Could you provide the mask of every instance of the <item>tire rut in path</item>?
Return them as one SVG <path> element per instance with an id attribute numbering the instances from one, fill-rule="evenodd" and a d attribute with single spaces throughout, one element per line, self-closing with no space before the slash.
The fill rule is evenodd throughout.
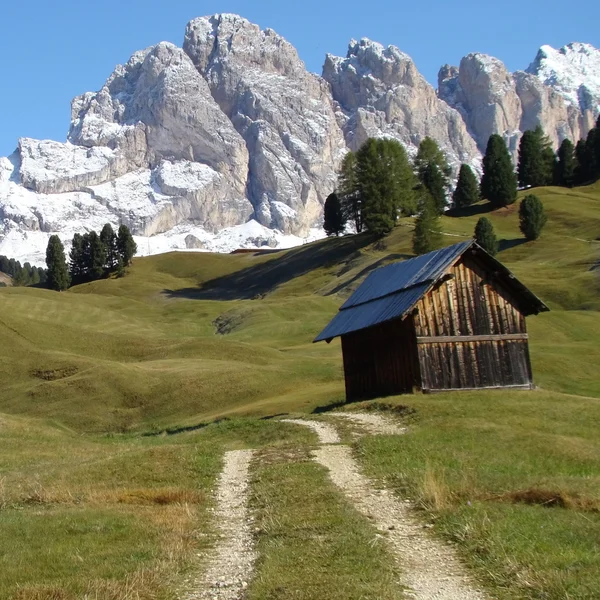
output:
<path id="1" fill-rule="evenodd" d="M 251 449 L 225 452 L 223 469 L 220 476 L 216 495 L 217 505 L 214 512 L 214 516 L 219 532 L 219 540 L 211 553 L 205 573 L 189 586 L 196 590 L 184 596 L 185 600 L 239 600 L 243 598 L 251 576 L 256 556 L 248 511 L 248 490 L 249 466 L 254 454 Z"/>
<path id="2" fill-rule="evenodd" d="M 318 421 L 312 421 L 300 419 L 282 419 L 281 422 L 290 423 L 311 428 L 316 433 L 321 444 L 338 444 L 341 440 L 336 430 L 332 425 Z"/>
<path id="3" fill-rule="evenodd" d="M 452 548 L 425 533 L 422 524 L 411 515 L 411 502 L 398 500 L 389 491 L 375 489 L 368 478 L 361 474 L 349 446 L 339 445 L 340 438 L 334 428 L 326 423 L 290 418 L 287 422 L 308 427 L 316 431 L 322 446 L 312 453 L 315 460 L 327 469 L 333 482 L 345 495 L 360 513 L 371 519 L 377 529 L 384 533 L 396 563 L 402 570 L 402 582 L 407 588 L 406 595 L 416 600 L 483 600 L 487 597 L 476 588 Z M 391 424 L 385 421 L 387 433 Z M 396 433 L 405 433 L 399 426 Z M 360 418 L 365 425 L 367 420 Z"/>
<path id="4" fill-rule="evenodd" d="M 406 429 L 395 422 L 391 419 L 375 413 L 351 412 L 331 412 L 330 416 L 338 418 L 343 418 L 359 425 L 371 434 L 378 435 L 400 435 L 406 433 Z"/>

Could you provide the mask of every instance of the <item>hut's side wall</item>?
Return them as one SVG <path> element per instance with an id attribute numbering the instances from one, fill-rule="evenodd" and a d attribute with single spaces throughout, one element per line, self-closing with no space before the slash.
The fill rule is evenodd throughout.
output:
<path id="1" fill-rule="evenodd" d="M 419 301 L 414 319 L 423 390 L 515 386 L 531 386 L 531 373 L 525 319 L 499 282 L 488 279 L 490 274 L 486 273 L 473 258 L 466 256 L 451 270 L 451 277 L 432 290 Z"/>
<path id="2" fill-rule="evenodd" d="M 395 320 L 342 336 L 342 346 L 347 400 L 352 401 L 403 393 L 411 391 L 413 386 L 420 384 L 418 360 L 413 322 L 410 317 L 403 321 Z"/>

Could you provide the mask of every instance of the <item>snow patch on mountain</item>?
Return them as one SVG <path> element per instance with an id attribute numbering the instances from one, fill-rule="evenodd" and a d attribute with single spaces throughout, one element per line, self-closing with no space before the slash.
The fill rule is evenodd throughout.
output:
<path id="1" fill-rule="evenodd" d="M 570 104 L 579 107 L 582 111 L 591 110 L 596 113 L 600 112 L 600 50 L 589 44 L 581 43 L 571 43 L 557 50 L 548 45 L 541 46 L 535 59 L 526 70 L 526 72 L 536 75 L 543 83 L 559 91 Z"/>

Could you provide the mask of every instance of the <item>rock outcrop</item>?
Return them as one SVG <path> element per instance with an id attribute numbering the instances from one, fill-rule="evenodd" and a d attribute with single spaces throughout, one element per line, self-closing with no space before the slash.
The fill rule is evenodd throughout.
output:
<path id="1" fill-rule="evenodd" d="M 422 139 L 428 136 L 434 138 L 448 155 L 449 162 L 457 166 L 462 162 L 472 162 L 478 159 L 478 151 L 459 113 L 438 98 L 434 89 L 418 71 L 411 58 L 393 46 L 385 47 L 366 38 L 359 41 L 351 40 L 346 58 L 327 55 L 323 70 L 323 77 L 330 84 L 333 97 L 340 107 L 339 117 L 349 149 L 356 150 L 369 137 L 391 136 L 402 142 L 413 153 Z"/>
<path id="2" fill-rule="evenodd" d="M 250 155 L 247 191 L 258 221 L 267 226 L 289 231 L 306 231 L 320 216 L 324 200 L 336 186 L 336 170 L 345 152 L 344 138 L 337 123 L 329 88 L 323 79 L 307 71 L 293 46 L 270 29 L 264 30 L 242 18 L 231 14 L 191 20 L 186 29 L 184 48 L 208 83 L 214 98 L 246 143 Z"/>

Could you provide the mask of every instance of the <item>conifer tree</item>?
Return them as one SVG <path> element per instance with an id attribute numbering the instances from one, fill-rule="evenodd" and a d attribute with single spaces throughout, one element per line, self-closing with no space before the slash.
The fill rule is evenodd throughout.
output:
<path id="1" fill-rule="evenodd" d="M 126 225 L 122 224 L 119 228 L 117 238 L 117 246 L 123 266 L 127 266 L 131 264 L 131 262 L 137 251 L 137 246 L 129 229 Z"/>
<path id="2" fill-rule="evenodd" d="M 485 198 L 489 200 L 494 207 L 501 207 L 506 206 L 515 202 L 517 195 L 517 179 L 509 152 L 503 139 L 499 134 L 492 134 L 489 139 L 483 161 L 483 175 L 481 181 L 481 195 Z"/>
<path id="3" fill-rule="evenodd" d="M 421 142 L 414 162 L 415 170 L 420 182 L 426 188 L 433 199 L 436 209 L 439 214 L 443 214 L 447 204 L 446 200 L 450 183 L 450 178 L 451 170 L 449 166 L 445 155 L 434 140 L 429 137 L 425 137 Z"/>
<path id="4" fill-rule="evenodd" d="M 362 202 L 362 218 L 365 228 L 376 235 L 384 235 L 394 227 L 399 214 L 413 214 L 415 206 L 414 197 L 415 177 L 410 165 L 405 149 L 398 141 L 390 139 L 375 139 L 371 138 L 364 143 L 356 154 L 356 174 L 359 192 Z"/>
<path id="5" fill-rule="evenodd" d="M 106 256 L 106 262 L 105 266 L 108 271 L 112 271 L 117 267 L 119 260 L 119 253 L 117 245 L 117 237 L 115 234 L 111 225 L 106 223 L 100 233 L 100 239 L 105 248 Z"/>
<path id="6" fill-rule="evenodd" d="M 479 184 L 473 170 L 466 164 L 461 164 L 456 188 L 452 197 L 453 207 L 458 209 L 470 206 L 480 200 L 480 195 Z"/>
<path id="7" fill-rule="evenodd" d="M 589 164 L 590 164 L 586 140 L 580 139 L 577 143 L 575 149 L 575 181 L 577 185 L 582 185 L 590 181 Z"/>
<path id="8" fill-rule="evenodd" d="M 542 202 L 536 195 L 530 194 L 523 199 L 519 207 L 519 218 L 520 230 L 528 241 L 537 240 L 540 236 L 543 228 L 547 220 Z"/>
<path id="9" fill-rule="evenodd" d="M 341 208 L 341 204 L 336 193 L 332 193 L 327 198 L 324 205 L 324 229 L 327 235 L 330 236 L 334 235 L 338 236 L 344 232 L 346 220 Z"/>
<path id="10" fill-rule="evenodd" d="M 46 251 L 47 279 L 49 287 L 54 290 L 59 291 L 66 290 L 69 286 L 69 277 L 63 245 L 59 237 L 53 234 L 49 239 L 48 245 Z"/>
<path id="11" fill-rule="evenodd" d="M 356 232 L 359 233 L 363 231 L 362 208 L 362 199 L 360 195 L 358 184 L 356 164 L 356 153 L 350 151 L 344 156 L 338 177 L 338 193 L 341 204 L 342 211 L 346 221 L 350 221 L 354 224 Z"/>
<path id="12" fill-rule="evenodd" d="M 575 170 L 576 166 L 574 146 L 570 140 L 566 138 L 561 144 L 558 151 L 558 159 L 555 171 L 555 184 L 560 186 L 571 187 L 575 184 Z"/>
<path id="13" fill-rule="evenodd" d="M 551 184 L 554 168 L 555 156 L 549 140 L 545 135 L 541 127 L 539 125 L 534 131 L 529 130 L 524 132 L 519 145 L 518 172 L 518 177 L 519 185 L 523 187 L 537 187 Z"/>
<path id="14" fill-rule="evenodd" d="M 106 254 L 106 249 L 99 236 L 95 231 L 92 231 L 87 234 L 87 254 L 86 258 L 88 275 L 93 281 L 100 278 L 105 274 Z"/>
<path id="15" fill-rule="evenodd" d="M 83 237 L 78 233 L 76 233 L 73 238 L 69 255 L 70 274 L 71 280 L 73 284 L 81 283 L 85 278 L 86 273 Z"/>
<path id="16" fill-rule="evenodd" d="M 497 254 L 499 247 L 498 241 L 495 234 L 492 223 L 485 217 L 481 217 L 477 223 L 474 232 L 475 241 L 486 251 L 493 256 Z"/>
<path id="17" fill-rule="evenodd" d="M 418 215 L 415 221 L 415 227 L 413 235 L 413 252 L 418 255 L 427 253 L 441 247 L 442 239 L 439 215 L 436 209 L 434 201 L 428 193 L 424 191 L 419 202 L 419 210 Z"/>

